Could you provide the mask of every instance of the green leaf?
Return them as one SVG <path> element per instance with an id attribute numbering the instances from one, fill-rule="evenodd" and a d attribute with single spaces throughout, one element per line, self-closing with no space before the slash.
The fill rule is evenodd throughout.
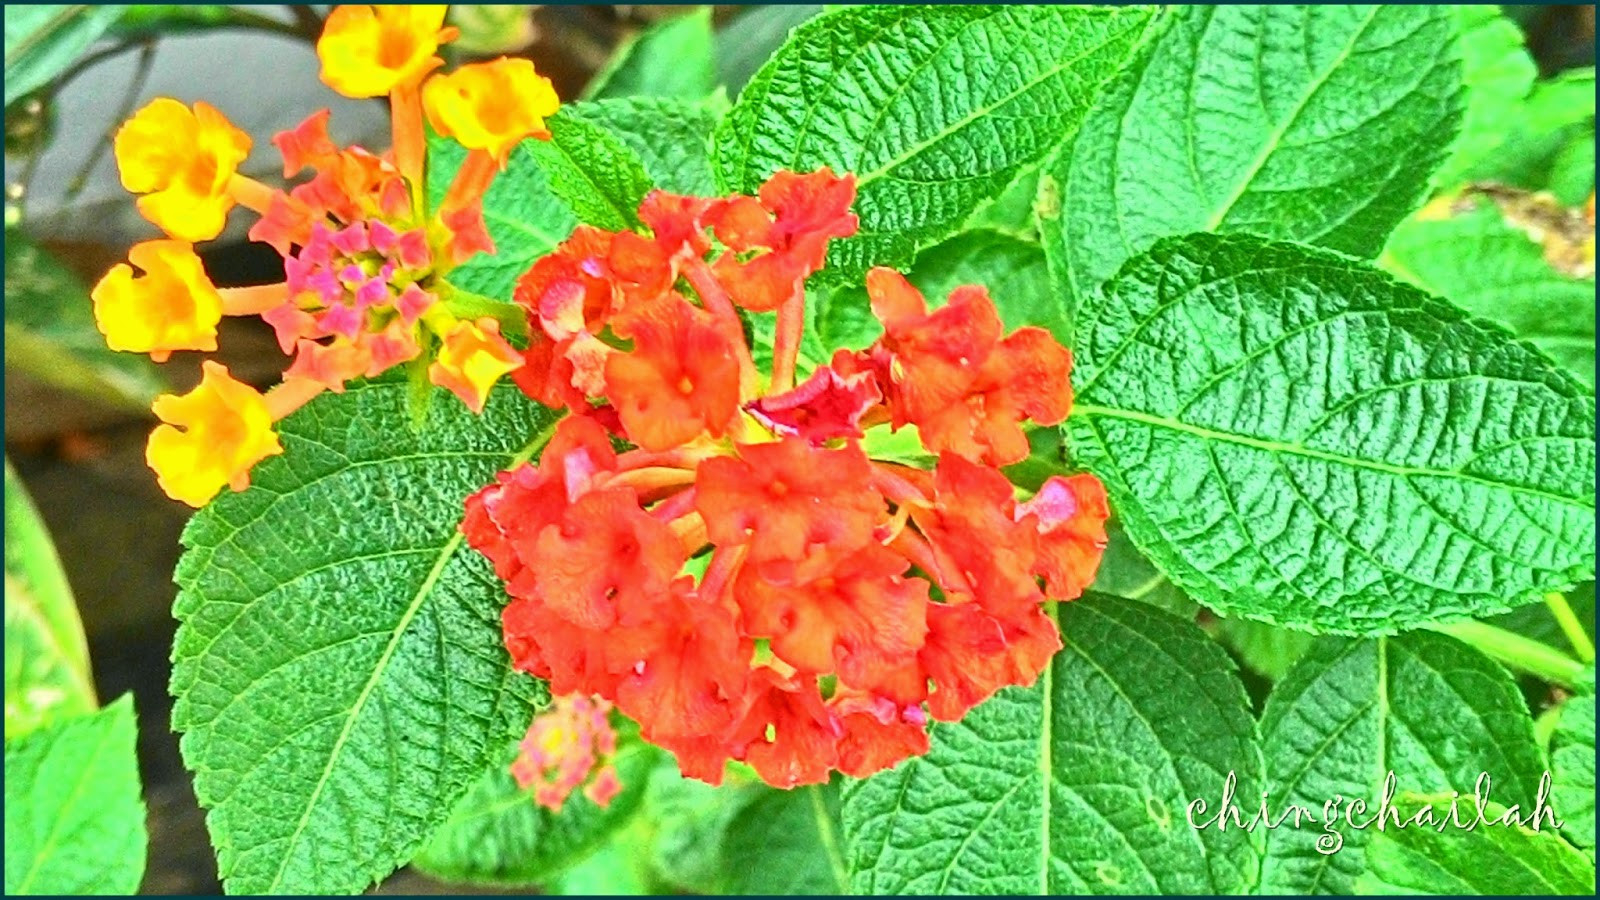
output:
<path id="1" fill-rule="evenodd" d="M 517 753 L 516 746 L 472 788 L 412 862 L 413 867 L 449 883 L 514 887 L 541 885 L 586 858 L 638 812 L 659 753 L 636 738 L 621 745 L 614 760 L 623 790 L 602 808 L 578 791 L 573 793 L 556 813 L 536 804 L 533 789 L 521 790 L 510 773 L 510 763 Z"/>
<path id="2" fill-rule="evenodd" d="M 1108 540 L 1100 565 L 1090 589 L 1096 592 L 1149 604 L 1180 618 L 1192 621 L 1198 608 L 1197 604 L 1175 587 L 1169 579 L 1137 550 L 1114 515 L 1107 524 Z M 1054 429 L 1039 429 L 1035 434 L 1046 433 Z"/>
<path id="3" fill-rule="evenodd" d="M 1216 623 L 1215 634 L 1231 650 L 1245 668 L 1273 682 L 1280 680 L 1314 643 L 1317 638 L 1305 633 L 1243 619 L 1223 619 Z"/>
<path id="4" fill-rule="evenodd" d="M 1460 121 L 1460 69 L 1450 9 L 1426 6 L 1252 6 L 1179 6 L 1160 39 L 1113 83 L 1072 141 L 1046 169 L 1060 214 L 1041 217 L 1045 245 L 1063 289 L 1076 300 L 1162 238 L 1200 231 L 1241 231 L 1317 244 L 1364 257 L 1376 256 L 1392 227 L 1418 204 Z"/>
<path id="5" fill-rule="evenodd" d="M 1464 5 L 1451 8 L 1459 29 L 1465 101 L 1461 130 L 1446 160 L 1435 175 L 1435 184 L 1451 186 L 1464 182 L 1466 173 L 1496 152 L 1507 138 L 1507 122 L 1516 121 L 1538 76 L 1538 66 L 1525 48 L 1522 30 L 1517 24 L 1501 14 L 1499 7 L 1492 5 Z"/>
<path id="6" fill-rule="evenodd" d="M 145 870 L 147 837 L 135 752 L 136 726 L 131 693 L 100 711 L 52 722 L 20 739 L 5 741 L 5 894 L 134 894 Z"/>
<path id="7" fill-rule="evenodd" d="M 746 789 L 757 795 L 743 804 L 727 825 L 722 842 L 722 882 L 719 893 L 737 896 L 768 895 L 836 895 L 849 892 L 849 885 L 840 838 L 839 791 L 837 781 L 827 785 L 812 785 L 786 791 L 756 785 Z"/>
<path id="8" fill-rule="evenodd" d="M 746 86 L 713 141 L 716 172 L 724 188 L 749 194 L 780 168 L 805 173 L 825 166 L 857 177 L 859 234 L 833 244 L 829 263 L 846 279 L 876 264 L 904 266 L 920 246 L 954 232 L 982 201 L 1001 192 L 1029 164 L 1037 161 L 1076 129 L 1106 81 L 1125 60 L 1151 20 L 1150 8 L 1128 7 L 1114 9 L 1049 6 L 950 6 L 849 7 L 832 11 L 802 25 Z"/>
<path id="9" fill-rule="evenodd" d="M 1320 823 L 1329 800 L 1362 801 L 1366 807 L 1353 811 L 1358 824 L 1377 813 L 1387 773 L 1393 771 L 1397 790 L 1472 793 L 1482 772 L 1490 775 L 1489 793 L 1525 806 L 1533 801 L 1544 765 L 1525 703 L 1508 672 L 1470 647 L 1442 635 L 1421 631 L 1394 638 L 1359 640 L 1325 638 L 1316 643 L 1270 694 L 1260 723 L 1273 816 L 1285 815 L 1291 803 L 1303 807 Z M 1344 843 L 1335 853 L 1317 849 L 1325 831 L 1314 824 L 1301 830 L 1286 824 L 1269 831 L 1261 877 L 1263 893 L 1351 893 L 1364 870 L 1362 850 L 1379 829 L 1347 827 L 1344 820 L 1331 823 Z"/>
<path id="10" fill-rule="evenodd" d="M 649 97 L 630 97 L 574 104 L 568 108 L 572 114 L 607 130 L 637 155 L 650 181 L 667 191 L 693 196 L 711 196 L 717 192 L 711 169 L 709 141 L 720 117 L 719 109 L 706 103 L 691 103 L 676 99 Z"/>
<path id="11" fill-rule="evenodd" d="M 5 535 L 4 545 L 6 665 L 4 735 L 8 742 L 56 719 L 93 712 L 98 705 L 91 677 L 85 636 L 67 579 L 45 525 L 8 460 L 4 465 Z"/>
<path id="12" fill-rule="evenodd" d="M 1197 627 L 1140 604 L 1095 595 L 1058 608 L 1066 646 L 1033 688 L 1007 688 L 973 710 L 959 723 L 934 723 L 931 753 L 844 788 L 842 815 L 854 892 L 873 894 L 1241 893 L 1256 881 L 1261 836 L 1236 829 L 1194 829 L 1184 820 L 1193 798 L 1216 798 L 1231 771 L 1241 798 L 1258 796 L 1262 768 L 1253 717 L 1232 663 Z"/>
<path id="13" fill-rule="evenodd" d="M 1379 264 L 1401 278 L 1449 300 L 1474 315 L 1491 319 L 1531 342 L 1592 387 L 1595 368 L 1595 279 L 1578 279 L 1557 271 L 1545 259 L 1542 247 L 1521 230 L 1507 222 L 1495 204 L 1478 197 L 1460 201 L 1466 209 L 1452 208 L 1447 215 L 1411 216 L 1393 233 Z"/>
<path id="14" fill-rule="evenodd" d="M 730 782 L 715 788 L 703 782 L 681 777 L 676 761 L 664 755 L 651 779 L 640 819 L 648 823 L 649 835 L 643 854 L 653 880 L 659 883 L 663 893 L 715 893 L 723 877 L 723 845 L 731 821 L 747 803 L 754 801 L 760 795 L 748 785 L 736 785 Z"/>
<path id="15" fill-rule="evenodd" d="M 1072 461 L 1100 476 L 1133 542 L 1189 595 L 1223 613 L 1307 630 L 1347 634 L 1387 633 L 1449 616 L 1496 614 L 1594 576 L 1595 400 L 1587 388 L 1505 333 L 1341 254 L 1247 236 L 1201 235 L 1162 242 L 1089 297 L 1077 323 L 1074 409 L 1065 426 Z"/>
<path id="16" fill-rule="evenodd" d="M 1039 239 L 1037 210 L 1042 172 L 1040 167 L 1036 166 L 1024 170 L 1004 191 L 979 207 L 965 223 L 965 228 L 996 230 L 1036 244 Z"/>
<path id="17" fill-rule="evenodd" d="M 654 24 L 620 46 L 611 59 L 593 78 L 583 92 L 582 99 L 589 100 L 640 95 L 698 100 L 709 96 L 716 86 L 710 7 L 701 7 Z"/>
<path id="18" fill-rule="evenodd" d="M 449 395 L 435 398 L 421 433 L 405 428 L 410 387 L 401 377 L 321 396 L 279 424 L 284 453 L 256 466 L 248 491 L 223 494 L 195 516 L 182 536 L 187 549 L 178 566 L 172 716 L 218 855 L 219 871 L 230 891 L 240 893 L 354 893 L 408 860 L 512 739 L 523 735 L 543 686 L 509 666 L 499 623 L 504 587 L 457 531 L 467 496 L 540 447 L 553 426 L 551 415 L 503 384 L 478 417 Z"/>
<path id="19" fill-rule="evenodd" d="M 1487 623 L 1564 650 L 1570 646 L 1569 639 L 1547 604 L 1537 603 L 1522 607 L 1507 613 L 1488 618 Z M 1592 645 L 1594 641 L 1596 605 L 1595 583 L 1590 580 L 1564 593 L 1565 597 Z"/>
<path id="20" fill-rule="evenodd" d="M 718 31 L 715 38 L 715 57 L 719 80 L 730 92 L 737 94 L 756 72 L 787 39 L 795 28 L 823 11 L 822 4 L 747 5 L 733 20 Z"/>
<path id="21" fill-rule="evenodd" d="M 1562 204 L 1579 205 L 1594 188 L 1594 166 L 1596 90 L 1594 67 L 1566 71 L 1536 85 L 1520 109 L 1500 123 L 1507 136 L 1497 149 L 1476 162 L 1461 177 L 1466 180 L 1496 182 L 1528 190 L 1550 189 Z"/>
<path id="22" fill-rule="evenodd" d="M 1586 691 L 1570 698 L 1562 705 L 1551 742 L 1552 804 L 1564 820 L 1563 832 L 1572 842 L 1592 855 L 1596 845 L 1595 780 L 1596 769 L 1594 668 L 1592 664 L 1588 668 Z"/>
<path id="23" fill-rule="evenodd" d="M 569 208 L 551 189 L 550 181 L 530 150 L 536 139 L 528 139 L 512 151 L 506 170 L 498 174 L 483 198 L 484 221 L 497 249 L 493 255 L 479 254 L 448 273 L 448 281 L 462 289 L 497 299 L 510 300 L 517 279 L 536 260 L 569 236 L 578 221 Z M 456 142 L 435 136 L 429 139 L 428 162 L 428 186 L 431 208 L 437 208 L 467 152 Z"/>
<path id="24" fill-rule="evenodd" d="M 89 292 L 77 276 L 19 232 L 8 228 L 5 234 L 5 365 L 10 369 L 97 402 L 146 413 L 153 398 L 167 388 L 155 365 L 144 355 L 111 351 L 95 324 Z"/>
<path id="25" fill-rule="evenodd" d="M 7 106 L 20 97 L 46 84 L 68 68 L 122 14 L 123 8 L 115 5 L 41 5 L 8 7 L 4 17 L 4 101 Z"/>
<path id="26" fill-rule="evenodd" d="M 1358 886 L 1363 893 L 1410 893 L 1464 896 L 1473 895 L 1594 895 L 1595 864 L 1549 829 L 1537 831 L 1514 824 L 1498 824 L 1509 810 L 1492 802 L 1482 807 L 1484 821 L 1471 830 L 1454 827 L 1442 829 L 1425 821 L 1411 827 L 1376 830 L 1366 848 L 1368 873 Z M 1407 811 L 1428 809 L 1434 822 L 1445 822 L 1452 814 L 1452 799 L 1415 794 L 1404 797 Z M 1462 822 L 1473 823 L 1480 813 L 1476 799 L 1466 795 L 1456 802 L 1456 813 Z"/>
<path id="27" fill-rule="evenodd" d="M 565 201 L 581 222 L 614 231 L 633 229 L 638 226 L 637 207 L 653 185 L 637 154 L 607 129 L 589 121 L 570 107 L 565 107 L 546 122 L 552 139 L 524 141 L 517 149 L 530 155 L 545 172 L 552 192 Z"/>
<path id="28" fill-rule="evenodd" d="M 636 853 L 636 846 L 628 839 L 633 836 L 634 828 L 630 827 L 559 874 L 546 893 L 573 896 L 633 896 L 655 893 L 646 879 L 647 873 Z"/>

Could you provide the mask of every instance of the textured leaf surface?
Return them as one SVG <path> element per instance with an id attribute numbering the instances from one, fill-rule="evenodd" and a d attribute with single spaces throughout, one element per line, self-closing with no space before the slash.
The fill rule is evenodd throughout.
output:
<path id="1" fill-rule="evenodd" d="M 667 191 L 694 196 L 711 196 L 717 192 L 711 169 L 709 141 L 719 119 L 718 108 L 710 103 L 691 103 L 683 100 L 652 97 L 629 97 L 576 104 L 568 108 L 575 115 L 605 128 L 638 156 L 651 182 Z"/>
<path id="2" fill-rule="evenodd" d="M 483 198 L 484 222 L 497 248 L 494 254 L 478 254 L 449 273 L 448 281 L 462 289 L 509 302 L 517 279 L 537 259 L 565 239 L 579 222 L 570 209 L 553 191 L 549 179 L 530 151 L 531 138 L 513 150 L 506 170 L 498 174 Z M 428 176 L 430 204 L 437 207 L 466 154 L 455 141 L 434 137 L 429 142 Z"/>
<path id="3" fill-rule="evenodd" d="M 1324 638 L 1316 643 L 1270 694 L 1261 722 L 1268 790 L 1275 816 L 1294 804 L 1304 807 L 1320 822 L 1325 804 L 1335 797 L 1366 803 L 1358 823 L 1376 814 L 1387 772 L 1394 771 L 1397 790 L 1471 795 L 1481 773 L 1489 773 L 1491 794 L 1505 803 L 1532 804 L 1544 766 L 1527 707 L 1514 681 L 1503 668 L 1469 647 L 1443 635 L 1420 631 L 1398 637 L 1360 640 Z M 1377 835 L 1377 828 L 1357 829 L 1340 824 L 1343 848 L 1328 854 L 1316 849 L 1325 832 L 1319 825 L 1281 826 L 1268 832 L 1261 880 L 1265 894 L 1352 893 L 1365 869 L 1362 848 Z"/>
<path id="4" fill-rule="evenodd" d="M 1051 6 L 951 6 L 850 7 L 831 12 L 803 24 L 747 85 L 717 133 L 714 152 L 717 175 L 725 188 L 751 193 L 776 170 L 810 171 L 825 166 L 857 176 L 860 231 L 854 238 L 835 242 L 829 256 L 839 275 L 860 274 L 873 264 L 904 265 L 920 245 L 952 233 L 982 201 L 1002 191 L 1026 165 L 1039 159 L 1075 130 L 1105 82 L 1123 62 L 1151 19 L 1149 8 L 1111 9 Z"/>
<path id="5" fill-rule="evenodd" d="M 95 324 L 88 289 L 77 275 L 14 229 L 5 230 L 5 361 L 6 367 L 101 404 L 109 404 L 146 414 L 150 403 L 166 386 L 155 367 L 145 355 L 110 351 Z"/>
<path id="6" fill-rule="evenodd" d="M 124 7 L 109 5 L 52 5 L 38 4 L 7 9 L 4 18 L 4 101 L 7 106 L 20 97 L 44 85 L 68 68 L 121 14 Z"/>
<path id="7" fill-rule="evenodd" d="M 1511 329 L 1517 336 L 1529 340 L 1591 386 L 1595 369 L 1595 279 L 1578 279 L 1555 270 L 1545 258 L 1542 247 L 1521 230 L 1508 223 L 1492 202 L 1468 199 L 1464 212 L 1408 218 L 1393 234 L 1379 263 L 1396 275 L 1446 299 L 1473 314 L 1493 320 Z"/>
<path id="8" fill-rule="evenodd" d="M 1062 605 L 1059 611 L 1066 647 L 1032 688 L 1006 688 L 955 724 L 935 723 L 932 751 L 869 779 L 846 784 L 842 818 L 853 891 L 866 894 L 1246 893 L 1256 880 L 1260 834 L 1189 827 L 1184 812 L 1193 797 L 1217 798 L 1228 772 L 1236 772 L 1240 797 L 1259 795 L 1261 763 L 1252 716 L 1232 663 L 1198 628 L 1140 604 L 1098 596 Z"/>
<path id="9" fill-rule="evenodd" d="M 786 791 L 759 786 L 748 789 L 757 794 L 729 820 L 722 843 L 722 881 L 720 893 L 732 895 L 836 895 L 849 892 L 849 884 L 840 837 L 838 782 L 827 785 L 813 785 Z"/>
<path id="10" fill-rule="evenodd" d="M 1245 236 L 1196 235 L 1163 242 L 1090 297 L 1077 324 L 1074 411 L 1066 426 L 1071 457 L 1101 477 L 1130 537 L 1186 593 L 1224 613 L 1316 631 L 1352 634 L 1388 633 L 1444 616 L 1497 613 L 1594 576 L 1595 407 L 1592 393 L 1529 347 L 1437 300 L 1339 254 Z"/>
<path id="11" fill-rule="evenodd" d="M 1459 123 L 1461 76 L 1451 11 L 1427 6 L 1305 6 L 1251 5 L 1177 7 L 1165 33 L 1118 78 L 1047 172 L 1060 196 L 1060 216 L 1044 218 L 1045 245 L 1069 294 L 1077 299 L 1163 237 L 1201 231 L 1242 231 L 1312 243 L 1367 257 L 1378 254 L 1390 229 L 1418 204 Z"/>
<path id="12" fill-rule="evenodd" d="M 1595 799 L 1596 771 L 1594 668 L 1592 663 L 1587 672 L 1585 691 L 1571 698 L 1562 706 L 1551 742 L 1552 803 L 1564 822 L 1563 833 L 1576 845 L 1593 853 L 1596 843 Z"/>
<path id="13" fill-rule="evenodd" d="M 1359 885 L 1363 893 L 1412 893 L 1463 896 L 1548 895 L 1594 895 L 1595 887 L 1594 863 L 1547 827 L 1538 832 L 1514 825 L 1480 824 L 1471 831 L 1453 827 L 1442 830 L 1424 825 L 1375 832 L 1367 848 L 1368 873 Z M 1460 798 L 1458 807 L 1462 821 L 1472 822 L 1478 811 L 1477 802 L 1471 795 Z M 1451 798 L 1428 798 L 1436 820 L 1443 822 L 1450 812 Z M 1485 821 L 1495 824 L 1508 810 L 1493 801 L 1483 807 Z M 1406 808 L 1416 810 L 1421 804 L 1412 801 Z"/>
<path id="14" fill-rule="evenodd" d="M 126 695 L 103 710 L 53 722 L 5 746 L 5 894 L 134 894 L 137 890 L 145 868 L 147 837 L 135 752 L 136 734 L 132 696 Z"/>
<path id="15" fill-rule="evenodd" d="M 551 190 L 569 206 L 581 222 L 610 230 L 626 230 L 638 226 L 637 210 L 639 203 L 653 186 L 638 156 L 610 131 L 566 107 L 548 120 L 551 140 L 526 140 L 518 149 L 531 155 L 548 177 Z"/>
<path id="16" fill-rule="evenodd" d="M 590 854 L 638 811 L 658 755 L 653 748 L 634 739 L 620 748 L 615 760 L 623 790 L 603 808 L 576 791 L 556 813 L 536 804 L 533 789 L 521 790 L 510 773 L 510 761 L 516 757 L 516 748 L 475 784 L 412 863 L 415 868 L 447 882 L 515 887 L 541 885 Z"/>
<path id="17" fill-rule="evenodd" d="M 66 576 L 49 535 L 33 503 L 7 459 L 4 469 L 4 496 L 5 653 L 6 665 L 4 733 L 7 742 L 55 719 L 91 712 L 98 706 L 92 682 L 84 633 Z"/>
<path id="18" fill-rule="evenodd" d="M 582 96 L 586 100 L 633 96 L 673 97 L 694 100 L 709 96 L 716 84 L 710 7 L 702 7 L 654 24 L 618 49 L 611 60 L 595 75 Z"/>
<path id="19" fill-rule="evenodd" d="M 280 424 L 285 453 L 257 466 L 248 491 L 224 494 L 198 513 L 184 532 L 172 682 L 174 727 L 184 732 L 181 745 L 218 854 L 219 872 L 232 893 L 351 893 L 363 889 L 409 858 L 512 739 L 522 735 L 542 687 L 524 674 L 511 672 L 501 638 L 502 585 L 456 531 L 465 497 L 535 449 L 552 419 L 509 386 L 497 389 L 480 417 L 449 396 L 436 397 L 422 432 L 407 430 L 406 382 L 388 381 L 355 385 L 342 394 L 321 396 Z"/>

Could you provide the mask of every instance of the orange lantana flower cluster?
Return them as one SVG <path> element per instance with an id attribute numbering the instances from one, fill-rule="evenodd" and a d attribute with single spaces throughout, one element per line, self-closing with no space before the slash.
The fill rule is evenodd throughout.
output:
<path id="1" fill-rule="evenodd" d="M 928 719 L 954 720 L 1004 685 L 1032 683 L 1062 642 L 1045 602 L 1077 598 L 1094 576 L 1105 542 L 1106 497 L 1093 476 L 1053 477 L 1024 502 L 998 468 L 1027 457 L 1024 421 L 1055 425 L 1068 413 L 1070 353 L 1039 328 L 1006 334 L 985 290 L 966 286 L 931 313 L 920 294 L 892 269 L 873 269 L 866 286 L 884 335 L 865 352 L 840 351 L 796 385 L 806 278 L 823 266 L 829 241 L 855 232 L 853 179 L 822 172 L 777 174 L 754 196 L 710 200 L 653 192 L 638 210 L 649 235 L 582 227 L 522 277 L 515 295 L 536 327 L 517 384 L 546 405 L 568 409 L 536 464 L 521 465 L 469 499 L 462 529 L 469 543 L 490 559 L 512 600 L 502 614 L 506 644 L 516 667 L 550 680 L 553 693 L 600 696 L 639 723 L 643 737 L 676 753 L 685 774 L 718 784 L 728 760 L 743 760 L 769 783 L 784 787 L 825 781 L 833 769 L 861 777 L 928 750 Z M 930 471 L 873 455 L 880 434 L 913 425 L 936 463 Z M 776 312 L 771 379 L 756 372 L 740 312 Z"/>
<path id="2" fill-rule="evenodd" d="M 357 6 L 333 9 L 317 46 L 324 82 L 347 97 L 390 97 L 394 145 L 384 155 L 335 145 L 327 131 L 327 109 L 275 137 L 289 179 L 309 169 L 313 177 L 285 192 L 238 174 L 252 141 L 210 105 L 159 98 L 137 112 L 117 133 L 113 147 L 124 185 L 140 196 L 138 209 L 169 238 L 138 244 L 92 291 L 97 323 L 113 349 L 147 353 L 160 362 L 176 351 L 215 351 L 218 325 L 223 315 L 259 315 L 275 328 L 282 351 L 294 357 L 281 386 L 264 396 L 210 362 L 201 385 L 184 398 L 160 397 L 153 408 L 161 420 L 146 454 L 168 495 L 198 507 L 227 485 L 243 489 L 253 465 L 280 449 L 272 424 L 323 390 L 341 391 L 346 381 L 408 363 L 479 411 L 492 384 L 522 362 L 481 300 L 455 292 L 444 277 L 469 256 L 494 249 L 482 219 L 481 197 L 513 144 L 530 137 L 549 138 L 543 119 L 557 111 L 556 93 L 527 60 L 507 59 L 461 67 L 451 74 L 428 76 L 443 63 L 437 50 L 457 32 L 443 25 L 445 6 Z M 286 281 L 279 284 L 219 290 L 209 280 L 192 243 L 218 237 L 235 204 L 261 215 L 249 235 L 276 248 L 284 257 Z M 425 188 L 425 120 L 469 151 L 438 208 L 430 208 Z"/>

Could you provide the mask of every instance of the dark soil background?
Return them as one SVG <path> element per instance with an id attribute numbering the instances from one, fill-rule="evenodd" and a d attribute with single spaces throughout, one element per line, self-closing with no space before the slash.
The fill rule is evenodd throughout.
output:
<path id="1" fill-rule="evenodd" d="M 212 894 L 220 892 L 210 842 L 170 725 L 169 660 L 175 625 L 169 611 L 176 591 L 170 578 L 179 555 L 179 534 L 191 510 L 163 496 L 142 457 L 151 419 L 96 404 L 7 371 L 5 381 L 5 450 L 42 512 L 62 558 L 86 627 L 97 689 L 103 701 L 133 691 L 140 719 L 139 758 L 149 812 L 150 854 L 142 891 L 151 894 Z M 562 97 L 574 97 L 620 42 L 648 23 L 683 10 L 672 6 L 550 6 L 534 8 L 536 39 L 525 51 L 555 83 Z M 1594 6 L 1529 6 L 1506 8 L 1528 31 L 1528 44 L 1545 73 L 1592 62 L 1594 55 Z M 266 327 L 256 320 L 224 322 L 219 358 L 239 377 L 263 387 L 275 382 L 285 363 Z M 265 283 L 283 277 L 276 253 L 261 245 L 211 244 L 204 252 L 207 269 L 221 286 Z M 79 240 L 69 243 L 35 232 L 31 236 L 59 256 L 90 284 L 124 256 L 126 245 Z M 404 869 L 375 889 L 378 894 L 483 893 L 440 884 Z M 198 381 L 199 365 L 184 354 L 165 368 L 176 388 L 186 390 Z M 723 24 L 739 14 L 739 7 L 716 7 L 716 21 Z"/>

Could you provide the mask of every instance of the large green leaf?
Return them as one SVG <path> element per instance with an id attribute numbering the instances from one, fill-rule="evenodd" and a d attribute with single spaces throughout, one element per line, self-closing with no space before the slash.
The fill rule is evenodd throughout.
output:
<path id="1" fill-rule="evenodd" d="M 76 275 L 16 230 L 5 230 L 5 367 L 100 403 L 146 412 L 151 402 L 166 386 L 156 368 L 145 355 L 110 351 L 96 326 L 88 290 Z"/>
<path id="2" fill-rule="evenodd" d="M 696 100 L 709 96 L 715 87 L 717 78 L 712 44 L 711 9 L 702 7 L 652 25 L 619 48 L 605 67 L 596 73 L 582 95 L 585 100 L 632 96 L 671 97 Z"/>
<path id="3" fill-rule="evenodd" d="M 846 784 L 842 818 L 854 891 L 870 894 L 1242 893 L 1256 881 L 1262 835 L 1237 829 L 1192 828 L 1185 813 L 1194 798 L 1217 799 L 1230 772 L 1235 774 L 1239 797 L 1258 796 L 1262 762 L 1248 702 L 1231 661 L 1197 627 L 1138 603 L 1094 595 L 1058 609 L 1066 647 L 1032 688 L 1007 688 L 971 711 L 961 723 L 932 725 L 932 751 L 867 780 Z"/>
<path id="4" fill-rule="evenodd" d="M 568 109 L 584 120 L 605 128 L 638 156 L 651 182 L 667 191 L 694 196 L 711 196 L 717 192 L 711 169 L 709 141 L 720 116 L 719 107 L 709 103 L 693 103 L 677 99 L 650 97 L 628 97 L 575 104 Z"/>
<path id="5" fill-rule="evenodd" d="M 5 741 L 5 894 L 131 894 L 137 891 L 145 869 L 147 837 L 135 752 L 136 732 L 132 695 L 125 695 L 105 709 L 80 716 L 57 720 L 19 739 Z"/>
<path id="6" fill-rule="evenodd" d="M 4 16 L 4 101 L 7 106 L 20 97 L 44 85 L 68 68 L 122 13 L 123 7 L 112 5 L 40 5 L 7 6 Z"/>
<path id="7" fill-rule="evenodd" d="M 1537 831 L 1510 823 L 1497 825 L 1509 811 L 1497 803 L 1487 803 L 1481 811 L 1484 822 L 1471 829 L 1430 825 L 1427 821 L 1405 828 L 1390 828 L 1374 833 L 1366 851 L 1368 871 L 1359 884 L 1363 894 L 1432 894 L 1454 896 L 1561 895 L 1593 895 L 1595 891 L 1595 864 L 1548 828 Z M 1475 797 L 1405 796 L 1407 812 L 1429 809 L 1433 822 L 1446 822 L 1453 816 L 1473 824 L 1480 813 Z"/>
<path id="8" fill-rule="evenodd" d="M 1555 270 L 1544 257 L 1542 247 L 1521 230 L 1508 223 L 1492 201 L 1468 199 L 1466 211 L 1443 216 L 1412 216 L 1393 233 L 1379 264 L 1403 279 L 1448 299 L 1469 312 L 1499 322 L 1538 347 L 1588 384 L 1593 384 L 1595 365 L 1595 279 L 1578 279 Z"/>
<path id="9" fill-rule="evenodd" d="M 637 210 L 640 202 L 653 186 L 637 154 L 607 129 L 567 107 L 548 120 L 551 139 L 525 141 L 517 149 L 530 155 L 545 172 L 552 192 L 566 202 L 581 222 L 614 231 L 633 229 L 639 225 Z"/>
<path id="10" fill-rule="evenodd" d="M 1552 803 L 1564 821 L 1563 833 L 1576 845 L 1593 853 L 1596 843 L 1595 797 L 1596 773 L 1594 666 L 1588 667 L 1582 692 L 1568 699 L 1562 706 L 1551 741 Z"/>
<path id="11" fill-rule="evenodd" d="M 66 576 L 43 522 L 7 459 L 4 469 L 4 498 L 5 650 L 6 666 L 4 735 L 7 742 L 57 718 L 92 712 L 97 706 L 84 633 Z"/>
<path id="12" fill-rule="evenodd" d="M 508 385 L 496 389 L 480 417 L 449 396 L 436 397 L 421 432 L 406 429 L 408 384 L 388 379 L 320 397 L 280 423 L 284 454 L 257 466 L 248 491 L 224 494 L 198 513 L 185 530 L 175 614 L 180 619 L 173 656 L 174 727 L 184 732 L 181 747 L 218 852 L 219 871 L 230 892 L 336 893 L 360 891 L 408 859 L 513 738 L 522 735 L 543 686 L 510 668 L 499 626 L 504 587 L 457 531 L 465 498 L 504 468 L 535 453 L 552 426 L 551 416 Z"/>
<path id="13" fill-rule="evenodd" d="M 813 785 L 786 791 L 760 786 L 745 788 L 756 795 L 744 803 L 728 823 L 721 844 L 722 853 L 720 893 L 737 896 L 770 895 L 836 895 L 848 892 L 849 885 L 840 838 L 839 790 L 836 782 L 826 785 Z"/>
<path id="14" fill-rule="evenodd" d="M 1077 299 L 1164 237 L 1199 231 L 1242 231 L 1318 244 L 1361 256 L 1376 256 L 1391 228 L 1420 202 L 1432 171 L 1447 151 L 1460 118 L 1461 75 L 1452 16 L 1447 8 L 1423 6 L 1180 6 L 1160 39 L 1113 83 L 1072 141 L 1046 170 L 1059 199 L 1058 215 L 1041 217 L 1045 243 L 1064 288 Z"/>
<path id="15" fill-rule="evenodd" d="M 1261 726 L 1271 810 L 1276 817 L 1298 804 L 1320 823 L 1330 800 L 1363 801 L 1357 824 L 1377 814 L 1386 776 L 1393 771 L 1397 791 L 1458 792 L 1470 795 L 1484 772 L 1493 781 L 1485 787 L 1502 801 L 1527 806 L 1534 800 L 1544 764 L 1527 708 L 1511 676 L 1496 663 L 1450 637 L 1422 631 L 1393 638 L 1363 639 L 1322 638 L 1269 695 Z M 1342 820 L 1329 825 L 1343 840 L 1328 853 L 1324 828 L 1280 826 L 1268 832 L 1262 875 L 1263 893 L 1352 893 L 1365 869 L 1362 848 L 1379 829 L 1350 827 Z"/>
<path id="16" fill-rule="evenodd" d="M 724 188 L 750 193 L 778 169 L 806 172 L 825 166 L 857 176 L 859 234 L 834 243 L 829 262 L 844 276 L 863 273 L 872 264 L 907 264 L 920 245 L 951 234 L 982 201 L 1002 191 L 1025 166 L 1039 159 L 1075 131 L 1105 82 L 1124 61 L 1152 18 L 1149 8 L 1110 9 L 1055 6 L 848 6 L 802 24 L 745 88 L 718 131 L 714 144 L 715 170 Z"/>
<path id="17" fill-rule="evenodd" d="M 614 760 L 623 790 L 602 808 L 578 791 L 570 796 L 559 811 L 553 812 L 536 804 L 533 789 L 520 789 L 508 768 L 517 751 L 515 747 L 470 790 L 411 864 L 418 869 L 447 882 L 511 887 L 540 885 L 585 858 L 638 811 L 659 753 L 635 738 L 622 745 Z"/>
<path id="18" fill-rule="evenodd" d="M 1077 324 L 1074 411 L 1065 426 L 1072 460 L 1100 476 L 1125 527 L 1138 546 L 1190 596 L 1224 613 L 1308 630 L 1349 634 L 1389 633 L 1442 617 L 1497 613 L 1593 577 L 1595 556 L 1595 400 L 1587 388 L 1502 331 L 1341 254 L 1242 235 L 1201 235 L 1163 241 L 1088 298 Z"/>

